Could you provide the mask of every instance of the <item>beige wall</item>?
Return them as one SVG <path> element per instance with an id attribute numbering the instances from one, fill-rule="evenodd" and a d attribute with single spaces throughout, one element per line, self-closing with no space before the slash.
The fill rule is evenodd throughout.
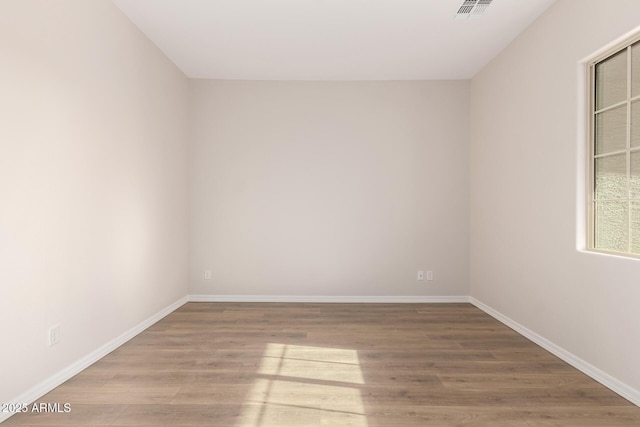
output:
<path id="1" fill-rule="evenodd" d="M 0 1 L 0 337 L 0 403 L 9 401 L 187 294 L 187 258 L 186 122 L 188 82 L 185 76 L 108 1 L 104 0 Z M 47 328 L 58 322 L 61 326 L 61 343 L 47 348 Z"/>
<path id="2" fill-rule="evenodd" d="M 579 63 L 594 52 L 639 25 L 640 1 L 561 0 L 551 8 L 472 80 L 470 161 L 471 189 L 471 295 L 571 353 L 631 387 L 640 390 L 640 310 L 640 261 L 577 251 L 583 232 L 579 195 L 583 195 L 584 175 L 581 169 L 585 141 L 580 130 L 582 89 Z"/>
<path id="3" fill-rule="evenodd" d="M 370 296 L 468 295 L 468 81 L 396 82 L 251 82 L 192 80 L 190 84 L 191 178 L 190 293 L 221 295 L 295 295 Z M 434 270 L 435 281 L 416 282 L 417 269 Z M 203 270 L 212 269 L 212 281 L 203 280 Z"/>

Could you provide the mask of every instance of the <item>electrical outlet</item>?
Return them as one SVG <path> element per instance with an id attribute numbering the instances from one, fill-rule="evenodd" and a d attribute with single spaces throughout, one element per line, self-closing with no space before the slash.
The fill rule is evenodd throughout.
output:
<path id="1" fill-rule="evenodd" d="M 417 280 L 422 281 L 420 280 L 424 280 L 424 271 L 418 271 L 417 274 Z"/>
<path id="2" fill-rule="evenodd" d="M 428 281 L 432 281 L 433 279 L 433 271 L 427 271 L 426 276 L 427 276 L 426 279 Z"/>
<path id="3" fill-rule="evenodd" d="M 48 339 L 48 346 L 52 346 L 58 344 L 60 340 L 60 325 L 54 325 L 49 328 Z"/>
<path id="4" fill-rule="evenodd" d="M 204 279 L 207 280 L 211 280 L 212 278 L 212 274 L 211 270 L 205 270 L 204 273 Z"/>

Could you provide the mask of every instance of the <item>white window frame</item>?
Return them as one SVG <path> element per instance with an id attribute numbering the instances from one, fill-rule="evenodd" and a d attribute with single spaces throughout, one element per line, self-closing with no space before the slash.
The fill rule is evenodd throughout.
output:
<path id="1" fill-rule="evenodd" d="M 627 252 L 620 252 L 596 248 L 595 241 L 595 159 L 599 157 L 595 152 L 595 122 L 596 112 L 601 112 L 627 104 L 627 123 L 626 148 L 618 153 L 640 152 L 640 147 L 630 147 L 631 137 L 630 133 L 631 105 L 634 101 L 640 101 L 640 94 L 632 98 L 631 51 L 632 45 L 640 41 L 640 32 L 636 32 L 633 36 L 627 37 L 602 51 L 588 60 L 586 64 L 587 83 L 586 92 L 586 97 L 588 105 L 586 110 L 587 118 L 586 122 L 588 126 L 587 137 L 587 150 L 586 205 L 587 220 L 586 241 L 586 250 L 593 252 L 630 258 L 640 259 L 640 254 L 631 253 L 631 201 L 629 203 L 627 224 L 629 228 L 629 246 Z M 624 101 L 618 103 L 595 111 L 595 73 L 596 65 L 606 59 L 622 51 L 627 50 L 627 95 Z M 627 156 L 627 184 L 629 187 L 630 169 L 630 156 Z M 611 152 L 601 156 L 611 155 Z"/>

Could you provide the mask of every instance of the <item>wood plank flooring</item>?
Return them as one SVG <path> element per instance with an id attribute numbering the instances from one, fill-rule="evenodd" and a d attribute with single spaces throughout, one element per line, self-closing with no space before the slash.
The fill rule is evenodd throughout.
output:
<path id="1" fill-rule="evenodd" d="M 360 426 L 364 427 L 455 426 L 529 427 L 534 426 L 640 426 L 640 409 L 469 304 L 311 304 L 189 303 L 37 401 L 71 404 L 71 413 L 20 413 L 6 421 L 6 426 L 293 426 Z"/>

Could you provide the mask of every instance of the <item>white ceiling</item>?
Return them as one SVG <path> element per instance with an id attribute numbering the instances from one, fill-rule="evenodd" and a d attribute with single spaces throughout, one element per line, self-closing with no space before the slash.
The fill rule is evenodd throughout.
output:
<path id="1" fill-rule="evenodd" d="M 193 78 L 270 80 L 388 80 L 467 79 L 472 77 L 556 0 L 494 0 L 481 18 L 453 19 L 463 0 L 112 0 L 184 73 Z"/>

